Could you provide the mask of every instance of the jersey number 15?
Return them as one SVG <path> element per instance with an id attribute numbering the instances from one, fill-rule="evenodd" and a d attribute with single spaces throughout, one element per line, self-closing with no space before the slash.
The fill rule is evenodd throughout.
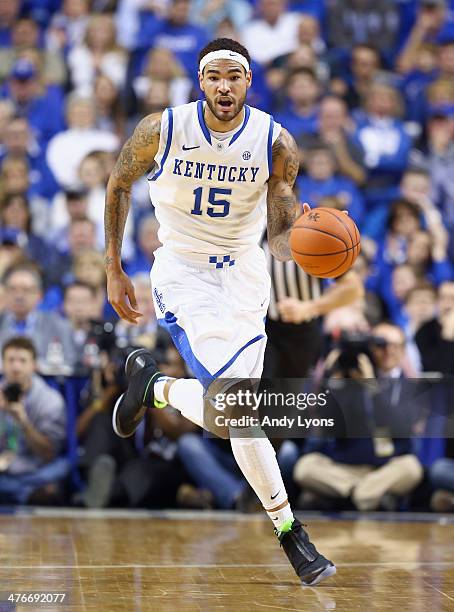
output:
<path id="1" fill-rule="evenodd" d="M 216 197 L 219 195 L 231 195 L 232 189 L 210 188 L 208 195 L 208 201 L 211 206 L 208 206 L 206 210 L 207 215 L 211 217 L 226 217 L 229 213 L 230 205 L 230 201 Z M 194 206 L 190 213 L 196 215 L 202 215 L 202 210 L 201 206 L 202 202 L 202 195 L 203 187 L 198 187 L 193 192 L 195 197 Z"/>

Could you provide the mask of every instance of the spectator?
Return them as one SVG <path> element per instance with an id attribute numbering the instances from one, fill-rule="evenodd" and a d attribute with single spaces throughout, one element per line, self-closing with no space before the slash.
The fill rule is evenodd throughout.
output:
<path id="1" fill-rule="evenodd" d="M 435 44 L 439 44 L 448 39 L 454 38 L 454 20 L 447 10 L 446 4 L 446 0 L 421 0 L 416 21 L 404 46 L 397 60 L 397 67 L 400 72 L 407 73 L 415 67 L 416 63 L 416 59 L 421 46 L 427 42 L 431 42 Z"/>
<path id="2" fill-rule="evenodd" d="M 425 195 L 430 197 L 441 212 L 443 217 L 443 222 L 448 230 L 451 237 L 454 231 L 454 188 L 451 178 L 454 172 L 454 108 L 444 107 L 434 107 L 430 113 L 427 125 L 427 146 L 421 151 L 415 153 L 415 162 L 425 164 L 430 175 L 430 181 Z M 454 241 L 452 237 L 449 246 L 449 251 L 452 257 L 454 250 Z"/>
<path id="3" fill-rule="evenodd" d="M 26 117 L 39 144 L 45 147 L 51 138 L 63 128 L 63 117 L 61 111 L 61 100 L 43 87 L 41 83 L 37 68 L 29 59 L 21 58 L 14 63 L 7 82 L 4 86 L 2 96 L 10 98 L 14 105 L 16 115 Z"/>
<path id="4" fill-rule="evenodd" d="M 155 349 L 157 343 L 158 331 L 158 326 L 150 283 L 149 272 L 145 273 L 137 273 L 131 277 L 135 292 L 138 308 L 142 315 L 137 324 L 133 325 L 121 320 L 119 320 L 115 327 L 115 332 L 118 339 L 121 339 L 121 344 L 125 346 L 134 346 L 145 347 L 151 350 Z"/>
<path id="5" fill-rule="evenodd" d="M 39 50 L 43 62 L 42 79 L 45 85 L 55 84 L 58 85 L 64 85 L 66 78 L 66 67 L 59 51 L 45 50 L 41 50 L 40 32 L 39 25 L 33 21 L 30 17 L 23 17 L 17 21 L 12 29 L 11 35 L 12 39 L 10 47 L 0 48 L 0 80 L 4 80 L 10 72 L 16 60 L 20 59 L 24 51 L 32 49 Z"/>
<path id="6" fill-rule="evenodd" d="M 37 261 L 43 270 L 47 269 L 52 258 L 53 249 L 41 238 L 33 233 L 31 227 L 32 226 L 30 208 L 27 198 L 21 194 L 11 194 L 6 197 L 0 207 L 0 223 L 3 228 L 4 238 L 9 229 L 11 236 L 24 251 L 24 253 L 30 260 Z"/>
<path id="7" fill-rule="evenodd" d="M 100 367 L 100 354 L 102 338 L 96 333 L 98 328 L 103 329 L 103 310 L 104 304 L 95 288 L 80 281 L 76 281 L 64 287 L 63 308 L 63 313 L 71 325 L 73 341 L 76 351 L 76 361 L 73 368 L 80 376 L 90 374 L 91 370 Z"/>
<path id="8" fill-rule="evenodd" d="M 174 54 L 168 49 L 156 47 L 149 51 L 142 74 L 135 79 L 133 83 L 134 91 L 137 98 L 142 99 L 147 95 L 154 83 L 159 82 L 166 82 L 169 86 L 169 97 L 171 106 L 188 103 L 192 85 L 191 80 L 186 76 L 184 71 L 176 59 Z"/>
<path id="9" fill-rule="evenodd" d="M 154 261 L 154 253 L 161 245 L 158 237 L 159 223 L 154 215 L 146 215 L 140 222 L 138 232 L 138 237 L 137 252 L 134 259 L 127 263 L 126 269 L 129 276 L 133 275 L 140 272 L 144 272 L 149 273 Z"/>
<path id="10" fill-rule="evenodd" d="M 370 263 L 368 258 L 363 250 L 358 256 L 353 266 L 353 269 L 357 274 L 364 288 L 363 311 L 368 323 L 372 326 L 377 324 L 384 319 L 384 304 L 378 295 L 367 287 L 367 280 L 370 275 Z"/>
<path id="11" fill-rule="evenodd" d="M 69 225 L 74 220 L 88 216 L 88 205 L 87 192 L 84 188 L 79 190 L 68 190 L 63 193 L 59 193 L 53 202 L 51 213 L 51 226 L 48 231 L 51 240 L 57 250 L 61 253 L 66 253 L 69 249 Z"/>
<path id="12" fill-rule="evenodd" d="M 374 202 L 392 197 L 392 186 L 399 181 L 407 165 L 411 142 L 410 138 L 405 131 L 402 121 L 399 117 L 402 113 L 401 101 L 398 92 L 393 86 L 380 82 L 374 82 L 367 94 L 365 102 L 365 116 L 357 120 L 358 127 L 356 135 L 365 152 L 365 163 L 368 169 L 368 176 L 366 196 Z"/>
<path id="13" fill-rule="evenodd" d="M 165 48 L 172 51 L 186 72 L 187 76 L 196 82 L 198 52 L 207 42 L 207 33 L 205 29 L 190 23 L 190 14 L 191 5 L 190 0 L 172 0 L 168 3 L 166 18 L 159 22 L 153 21 L 147 27 L 148 22 L 144 21 L 138 36 L 139 46 L 145 49 L 152 47 Z"/>
<path id="14" fill-rule="evenodd" d="M 1 451 L 0 498 L 2 503 L 55 502 L 57 497 L 59 483 L 67 474 L 69 470 L 68 460 L 61 456 L 66 440 L 66 418 L 64 401 L 61 395 L 36 374 L 36 361 L 37 355 L 34 345 L 28 338 L 13 337 L 2 346 L 2 355 L 4 378 L 0 395 L 0 419 L 2 423 L 0 447 Z"/>
<path id="15" fill-rule="evenodd" d="M 326 49 L 326 45 L 321 35 L 320 21 L 315 16 L 308 14 L 302 14 L 299 21 L 298 34 L 298 41 L 299 45 L 308 45 L 313 49 L 317 56 L 322 55 Z"/>
<path id="16" fill-rule="evenodd" d="M 424 281 L 420 281 L 408 292 L 405 298 L 404 309 L 404 314 L 406 318 L 405 330 L 407 341 L 407 352 L 412 366 L 415 372 L 421 372 L 423 369 L 420 353 L 416 343 L 415 337 L 420 328 L 427 322 L 434 318 L 436 309 L 436 299 L 437 293 L 436 289 L 430 282 Z"/>
<path id="17" fill-rule="evenodd" d="M 351 74 L 346 77 L 334 77 L 331 82 L 331 88 L 332 92 L 344 98 L 347 104 L 349 109 L 353 110 L 362 106 L 370 88 L 377 77 L 381 66 L 381 60 L 380 55 L 374 47 L 364 44 L 360 44 L 353 47 L 351 55 L 350 70 Z"/>
<path id="18" fill-rule="evenodd" d="M 103 154 L 100 152 L 94 152 L 87 155 L 82 161 L 80 165 L 79 172 L 80 181 L 84 190 L 87 190 L 86 196 L 87 204 L 86 215 L 96 224 L 96 245 L 99 250 L 104 250 L 104 206 L 106 189 L 105 172 Z M 134 247 L 132 242 L 133 222 L 133 217 L 129 215 L 125 225 L 123 246 L 122 253 L 124 259 L 129 260 L 132 256 Z"/>
<path id="19" fill-rule="evenodd" d="M 83 98 L 75 94 L 68 98 L 66 106 L 68 129 L 58 134 L 50 141 L 47 151 L 47 162 L 57 181 L 63 188 L 72 189 L 79 187 L 80 183 L 77 173 L 82 159 L 89 153 L 93 151 L 105 151 L 112 152 L 118 149 L 119 143 L 118 137 L 109 132 L 102 131 L 95 128 L 95 105 L 93 100 L 89 98 Z"/>
<path id="20" fill-rule="evenodd" d="M 178 487 L 184 482 L 186 476 L 176 455 L 177 441 L 181 435 L 194 429 L 194 425 L 184 419 L 170 408 L 158 412 L 149 410 L 142 425 L 133 438 L 122 439 L 114 434 L 111 424 L 113 407 L 117 397 L 125 388 L 123 381 L 123 362 L 119 368 L 110 358 L 103 369 L 104 384 L 78 419 L 78 431 L 83 441 L 82 468 L 87 475 L 88 485 L 80 500 L 82 504 L 91 507 L 104 507 L 110 505 L 133 507 L 158 507 L 175 505 Z M 160 362 L 160 369 L 167 374 L 166 366 Z M 178 376 L 184 375 L 180 369 Z"/>
<path id="21" fill-rule="evenodd" d="M 178 455 L 187 472 L 200 490 L 209 491 L 212 497 L 214 506 L 219 509 L 229 510 L 241 507 L 244 494 L 247 489 L 247 483 L 237 466 L 230 450 L 228 441 L 220 439 L 208 438 L 192 432 L 183 435 L 178 442 Z"/>
<path id="22" fill-rule="evenodd" d="M 411 236 L 407 246 L 407 261 L 412 267 L 418 277 L 423 278 L 432 282 L 437 286 L 445 281 L 454 279 L 454 270 L 450 261 L 448 260 L 446 251 L 447 245 L 447 236 L 445 231 L 443 231 L 443 237 L 435 235 L 431 235 L 428 231 L 419 231 Z"/>
<path id="23" fill-rule="evenodd" d="M 0 232 L 0 278 L 3 278 L 4 275 L 9 268 L 24 260 L 26 256 L 24 248 L 26 239 L 23 234 L 13 229 L 3 228 Z M 2 293 L 2 305 L 3 303 L 3 295 Z"/>
<path id="24" fill-rule="evenodd" d="M 444 374 L 454 374 L 454 281 L 446 281 L 440 285 L 438 290 L 437 313 L 436 317 L 422 325 L 416 335 L 416 342 L 421 355 L 423 367 L 425 371 L 433 371 L 440 372 Z"/>
<path id="25" fill-rule="evenodd" d="M 444 40 L 439 46 L 438 61 L 439 71 L 439 75 L 441 79 L 453 81 L 454 77 L 454 38 Z"/>
<path id="26" fill-rule="evenodd" d="M 328 0 L 327 5 L 329 41 L 330 46 L 343 50 L 348 50 L 354 44 L 375 44 L 382 52 L 389 52 L 393 50 L 396 43 L 396 37 L 399 25 L 398 7 L 386 0 L 341 0 Z"/>
<path id="27" fill-rule="evenodd" d="M 84 96 L 89 96 L 93 94 L 95 79 L 96 75 L 105 75 L 110 79 L 117 89 L 122 89 L 124 85 L 126 76 L 126 54 L 116 45 L 116 30 L 114 21 L 112 16 L 107 14 L 91 15 L 86 31 L 84 43 L 73 47 L 68 54 L 68 63 L 71 81 L 77 94 Z"/>
<path id="28" fill-rule="evenodd" d="M 107 321 L 117 320 L 117 316 L 113 309 L 107 301 L 106 290 L 106 280 L 104 258 L 100 252 L 89 249 L 84 249 L 74 257 L 71 272 L 68 277 L 77 281 L 83 282 L 92 286 L 96 291 L 99 302 L 103 304 L 103 318 Z"/>
<path id="29" fill-rule="evenodd" d="M 96 108 L 96 118 L 95 127 L 102 131 L 110 131 L 117 135 L 120 139 L 124 136 L 126 120 L 121 101 L 120 90 L 108 76 L 101 74 L 96 77 L 94 87 L 94 96 Z"/>
<path id="30" fill-rule="evenodd" d="M 205 2 L 205 0 L 193 0 L 191 10 L 193 16 L 193 20 L 200 26 L 206 27 L 210 35 L 214 37 L 217 27 L 225 20 L 229 20 L 235 29 L 240 29 L 250 21 L 252 14 L 252 8 L 250 3 L 245 0 L 222 0 L 219 2 L 212 0 Z"/>
<path id="31" fill-rule="evenodd" d="M 313 144 L 311 149 L 307 151 L 305 155 L 306 159 L 305 166 L 307 174 L 297 179 L 297 186 L 304 199 L 314 206 L 320 205 L 320 200 L 327 196 L 335 196 L 341 201 L 343 209 L 349 212 L 357 224 L 361 226 L 364 210 L 364 203 L 361 194 L 351 180 L 338 174 L 336 160 L 329 145 L 319 142 Z"/>
<path id="32" fill-rule="evenodd" d="M 321 452 L 310 453 L 300 458 L 294 467 L 294 477 L 299 485 L 326 497 L 336 499 L 350 499 L 359 511 L 390 507 L 391 498 L 400 498 L 410 493 L 422 480 L 423 468 L 412 452 L 410 434 L 415 416 L 414 401 L 411 396 L 412 388 L 407 388 L 403 372 L 405 339 L 403 331 L 399 327 L 388 324 L 380 324 L 373 329 L 373 336 L 381 339 L 373 348 L 373 354 L 376 365 L 376 378 L 388 381 L 380 387 L 381 391 L 372 398 L 373 410 L 365 420 L 366 407 L 362 399 L 365 395 L 352 385 L 346 388 L 348 392 L 353 388 L 352 402 L 342 404 L 349 407 L 345 414 L 351 427 L 357 427 L 362 422 L 364 430 L 369 429 L 371 438 L 345 438 L 335 440 L 332 445 L 323 447 Z M 369 378 L 375 375 L 372 365 L 365 354 L 356 356 L 356 364 L 349 375 Z M 343 378 L 345 374 L 342 364 L 342 358 L 340 354 L 330 368 L 331 375 Z M 378 432 L 379 422 L 387 424 L 387 438 Z M 407 432 L 407 438 L 391 437 L 392 431 Z"/>
<path id="33" fill-rule="evenodd" d="M 432 485 L 435 490 L 430 501 L 430 506 L 433 511 L 438 512 L 445 513 L 454 511 L 454 482 L 452 478 L 454 467 L 454 459 L 452 455 L 437 460 L 431 465 L 429 472 L 429 477 Z"/>
<path id="34" fill-rule="evenodd" d="M 23 117 L 14 117 L 5 128 L 3 141 L 4 145 L 3 151 L 0 155 L 0 159 L 7 157 L 26 157 L 29 165 L 30 182 L 29 195 L 36 195 L 48 200 L 54 196 L 58 190 L 58 186 L 45 160 L 42 149 L 33 137 L 27 119 Z"/>
<path id="35" fill-rule="evenodd" d="M 320 95 L 320 87 L 315 74 L 312 70 L 303 68 L 290 73 L 287 80 L 286 88 L 286 92 L 288 100 L 287 110 L 275 113 L 275 120 L 281 123 L 296 139 L 306 133 L 315 133 L 317 129 L 318 105 L 318 99 Z"/>
<path id="36" fill-rule="evenodd" d="M 88 0 L 64 0 L 61 11 L 54 14 L 47 32 L 47 48 L 63 51 L 67 56 L 67 52 L 74 46 L 82 43 L 89 20 L 89 4 Z"/>
<path id="37" fill-rule="evenodd" d="M 245 25 L 241 32 L 241 40 L 248 50 L 252 58 L 260 64 L 268 64 L 277 58 L 293 52 L 298 46 L 298 31 L 300 18 L 297 13 L 287 12 L 285 0 L 260 0 L 259 5 L 260 18 L 256 19 Z"/>
<path id="38" fill-rule="evenodd" d="M 70 222 L 65 230 L 67 238 L 66 248 L 62 248 L 58 253 L 55 261 L 52 267 L 52 272 L 53 284 L 64 284 L 70 281 L 72 277 L 71 273 L 72 267 L 76 257 L 85 251 L 92 251 L 96 249 L 96 224 L 86 216 L 75 216 Z M 61 240 L 60 245 L 65 243 Z M 62 238 L 64 234 L 59 235 Z"/>
<path id="39" fill-rule="evenodd" d="M 168 82 L 164 81 L 156 81 L 151 85 L 150 85 L 143 98 L 140 107 L 141 113 L 145 115 L 157 113 L 162 113 L 170 104 L 170 87 Z"/>
<path id="40" fill-rule="evenodd" d="M 4 278 L 6 289 L 6 306 L 0 320 L 0 341 L 1 345 L 13 336 L 19 335 L 33 338 L 36 348 L 39 370 L 46 373 L 51 371 L 70 372 L 75 359 L 74 348 L 68 323 L 55 313 L 39 312 L 38 307 L 42 297 L 42 280 L 40 274 L 32 264 L 20 263 L 8 270 Z"/>
<path id="41" fill-rule="evenodd" d="M 47 200 L 32 191 L 30 182 L 31 178 L 30 166 L 27 158 L 24 154 L 23 156 L 8 156 L 3 161 L 0 172 L 0 197 L 6 198 L 13 195 L 22 195 L 27 198 L 30 206 L 32 229 L 33 233 L 45 239 L 49 224 L 49 208 Z"/>
<path id="42" fill-rule="evenodd" d="M 14 114 L 14 106 L 11 100 L 5 99 L 0 99 L 0 154 L 3 155 L 4 153 L 4 136 L 6 129 L 9 124 L 9 121 L 13 118 Z"/>
<path id="43" fill-rule="evenodd" d="M 19 14 L 21 4 L 19 0 L 0 0 L 0 47 L 8 47 L 11 43 L 11 34 L 13 26 Z"/>
<path id="44" fill-rule="evenodd" d="M 345 102 L 341 98 L 334 96 L 325 96 L 320 103 L 318 122 L 318 137 L 321 141 L 330 146 L 332 153 L 334 154 L 339 174 L 343 175 L 361 186 L 365 182 L 364 159 L 364 153 L 359 143 L 355 141 L 352 132 L 353 124 L 349 119 Z M 304 135 L 296 142 L 302 149 L 304 160 L 304 150 L 312 145 L 312 136 Z"/>

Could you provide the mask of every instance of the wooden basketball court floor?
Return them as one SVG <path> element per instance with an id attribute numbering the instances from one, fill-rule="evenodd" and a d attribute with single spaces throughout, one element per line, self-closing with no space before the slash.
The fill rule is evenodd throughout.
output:
<path id="1" fill-rule="evenodd" d="M 305 611 L 335 610 L 339 612 L 363 611 L 442 612 L 454 611 L 454 517 L 388 515 L 386 520 L 377 520 L 377 515 L 326 517 L 306 515 L 302 517 L 319 549 L 336 562 L 338 574 L 315 588 L 302 587 L 290 567 L 273 534 L 267 517 L 225 513 L 85 511 L 36 509 L 18 514 L 0 515 L 0 600 L 0 610 L 125 611 L 263 611 L 290 610 Z M 27 594 L 66 593 L 66 603 L 29 605 L 6 603 L 10 593 Z"/>

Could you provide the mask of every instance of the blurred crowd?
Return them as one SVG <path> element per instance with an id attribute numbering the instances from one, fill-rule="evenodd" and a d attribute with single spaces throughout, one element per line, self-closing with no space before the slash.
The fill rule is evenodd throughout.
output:
<path id="1" fill-rule="evenodd" d="M 454 0 L 210 0 L 0 0 L 0 344 L 2 348 L 3 390 L 0 396 L 0 503 L 71 503 L 90 506 L 116 505 L 158 507 L 170 505 L 248 509 L 256 503 L 223 441 L 204 440 L 194 426 L 169 410 L 150 413 L 133 439 L 114 438 L 110 423 L 111 407 L 124 386 L 122 367 L 128 348 L 144 345 L 154 351 L 163 371 L 174 377 L 189 374 L 167 335 L 157 328 L 148 275 L 159 240 L 145 176 L 133 186 L 131 211 L 125 230 L 123 265 L 132 279 L 143 318 L 133 327 L 118 319 L 106 299 L 103 257 L 103 211 L 106 184 L 120 147 L 143 115 L 198 99 L 197 52 L 213 37 L 230 37 L 244 43 L 252 57 L 253 82 L 248 102 L 269 113 L 292 133 L 300 149 L 300 171 L 296 187 L 300 200 L 350 211 L 362 233 L 362 252 L 355 265 L 366 292 L 354 305 L 330 313 L 322 323 L 327 340 L 325 356 L 316 367 L 328 377 L 417 377 L 428 371 L 454 375 Z M 378 449 L 346 440 L 330 448 L 287 440 L 276 445 L 290 489 L 301 504 L 323 507 L 341 503 L 362 509 L 416 507 L 454 510 L 454 447 L 449 439 L 434 460 L 423 463 L 411 443 Z M 347 337 L 350 352 L 355 335 L 381 339 L 345 358 L 341 339 Z M 76 405 L 74 418 L 68 419 L 68 401 Z M 64 394 L 68 379 L 82 381 Z"/>

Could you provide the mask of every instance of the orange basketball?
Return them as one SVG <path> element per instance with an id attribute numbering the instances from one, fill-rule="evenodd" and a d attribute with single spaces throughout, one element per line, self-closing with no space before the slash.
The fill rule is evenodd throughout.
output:
<path id="1" fill-rule="evenodd" d="M 350 269 L 360 252 L 360 235 L 356 225 L 349 215 L 336 209 L 324 207 L 320 207 L 311 210 L 298 218 L 292 228 L 290 236 L 290 246 L 293 258 L 298 265 L 307 273 L 313 276 L 327 278 L 336 278 Z"/>

